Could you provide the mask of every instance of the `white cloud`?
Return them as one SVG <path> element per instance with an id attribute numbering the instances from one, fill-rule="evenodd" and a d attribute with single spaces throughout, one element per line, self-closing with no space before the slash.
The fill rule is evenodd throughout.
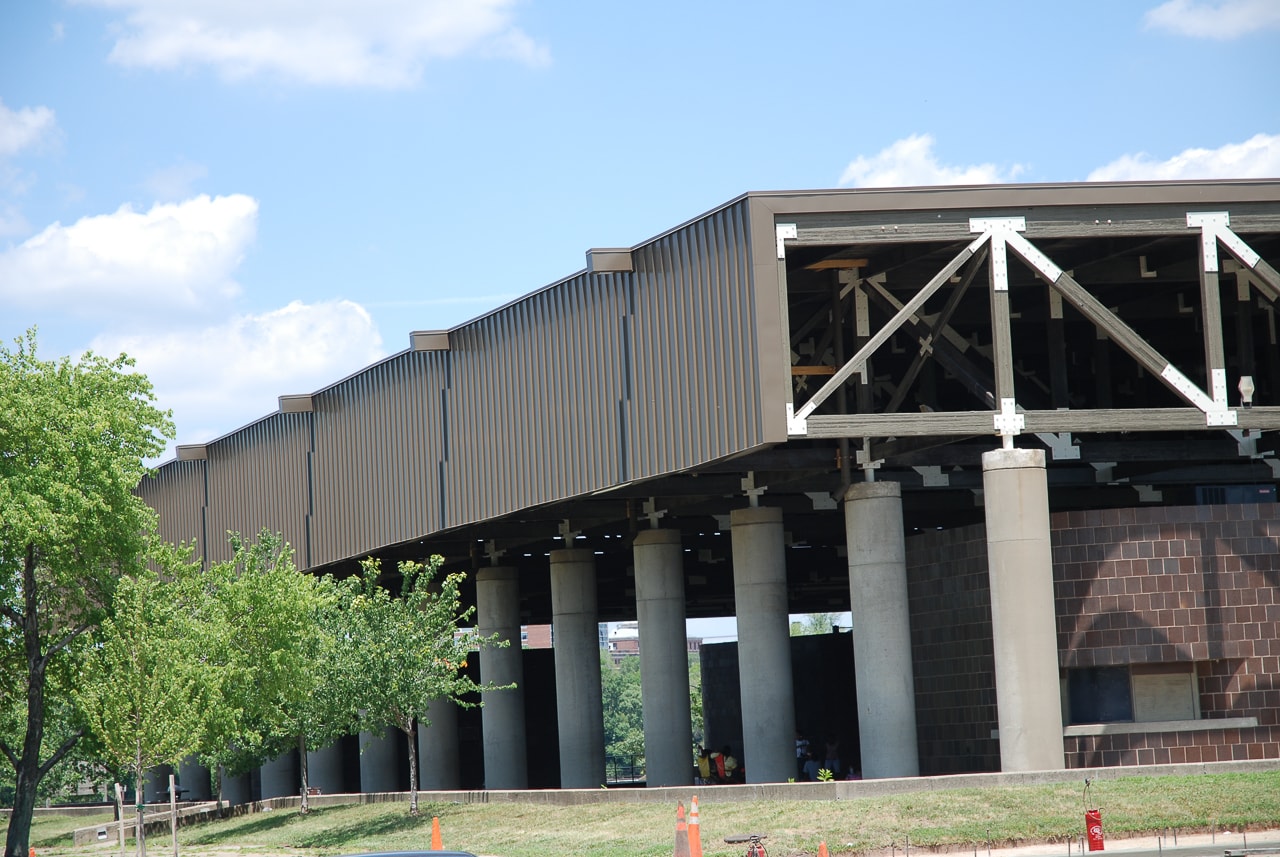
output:
<path id="1" fill-rule="evenodd" d="M 1146 13 L 1145 21 L 1148 28 L 1166 30 L 1181 36 L 1227 40 L 1262 32 L 1268 29 L 1280 29 L 1280 4 L 1272 0 L 1169 0 Z"/>
<path id="2" fill-rule="evenodd" d="M 199 310 L 209 305 L 211 298 L 230 298 L 240 291 L 232 276 L 255 236 L 258 205 L 253 198 L 239 194 L 211 198 L 204 195 L 176 204 L 157 204 L 145 213 L 136 212 L 127 204 L 112 214 L 85 217 L 70 226 L 55 223 L 19 245 L 0 254 L 0 301 L 31 307 L 56 307 L 87 315 L 106 313 L 144 314 L 149 311 L 170 309 Z"/>
<path id="3" fill-rule="evenodd" d="M 25 218 L 19 208 L 11 203 L 0 200 L 0 237 L 9 237 L 27 234 L 30 228 Z M 0 281 L 0 290 L 2 290 L 2 281 Z"/>
<path id="4" fill-rule="evenodd" d="M 1024 169 L 1020 164 L 1004 168 L 991 164 L 952 166 L 939 163 L 933 151 L 934 139 L 930 134 L 917 134 L 895 142 L 872 157 L 859 156 L 847 166 L 839 180 L 840 186 L 871 187 L 894 187 L 1005 183 L 1013 180 Z"/>
<path id="5" fill-rule="evenodd" d="M 56 118 L 53 110 L 43 106 L 33 108 L 25 107 L 16 111 L 9 109 L 0 99 L 0 158 L 10 157 L 29 147 L 48 139 L 56 132 Z"/>
<path id="6" fill-rule="evenodd" d="M 163 332 L 125 336 L 106 334 L 95 339 L 90 347 L 97 353 L 113 356 L 121 352 L 129 354 L 154 385 L 160 407 L 173 409 L 179 443 L 203 443 L 277 411 L 279 395 L 312 392 L 386 356 L 380 335 L 371 317 L 360 305 L 346 300 L 309 304 L 297 301 L 270 312 L 237 316 L 224 323 L 196 330 L 169 329 Z"/>
<path id="7" fill-rule="evenodd" d="M 504 57 L 535 66 L 549 62 L 549 51 L 514 25 L 514 0 L 316 0 L 304 4 L 289 0 L 129 0 L 79 0 L 84 3 L 124 11 L 126 18 L 109 58 L 123 65 L 166 69 L 208 65 L 230 80 L 266 73 L 305 83 L 397 88 L 415 85 L 429 61 L 471 55 Z"/>
<path id="8" fill-rule="evenodd" d="M 1087 181 L 1171 180 L 1188 179 L 1253 178 L 1269 178 L 1280 177 L 1280 135 L 1258 134 L 1244 142 L 1228 144 L 1216 149 L 1188 149 L 1164 161 L 1157 161 L 1146 153 L 1125 155 L 1090 173 Z"/>

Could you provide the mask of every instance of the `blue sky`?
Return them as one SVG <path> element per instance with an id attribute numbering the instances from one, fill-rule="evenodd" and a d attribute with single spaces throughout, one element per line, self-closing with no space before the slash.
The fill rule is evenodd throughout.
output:
<path id="1" fill-rule="evenodd" d="M 748 190 L 973 183 L 1280 176 L 1280 4 L 1271 0 L 1073 0 L 1069 2 L 703 2 L 654 0 L 637 6 L 521 0 L 24 0 L 0 5 L 0 334 L 7 343 L 37 324 L 43 356 L 127 350 L 154 381 L 162 405 L 174 410 L 178 444 L 208 441 L 275 410 L 277 395 L 313 391 L 407 345 L 410 330 L 449 328 L 581 269 L 587 247 L 633 245 Z"/>

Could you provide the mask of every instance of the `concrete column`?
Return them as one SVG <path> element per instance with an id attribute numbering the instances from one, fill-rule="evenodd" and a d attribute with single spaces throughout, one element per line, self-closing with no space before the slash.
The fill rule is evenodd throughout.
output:
<path id="1" fill-rule="evenodd" d="M 149 803 L 168 802 L 168 777 L 173 771 L 172 767 L 167 765 L 160 765 L 147 771 L 144 777 L 143 798 L 144 802 Z"/>
<path id="2" fill-rule="evenodd" d="M 307 770 L 309 787 L 319 789 L 322 794 L 335 794 L 344 792 L 343 754 L 340 740 L 319 750 L 308 752 L 308 763 Z"/>
<path id="3" fill-rule="evenodd" d="M 496 635 L 510 643 L 506 648 L 483 648 L 479 654 L 481 683 L 501 686 L 515 683 L 515 689 L 482 693 L 482 726 L 485 784 L 487 789 L 526 789 L 528 785 L 523 673 L 520 628 L 518 571 L 510 566 L 479 569 L 476 576 L 477 594 L 477 625 L 480 636 Z"/>
<path id="4" fill-rule="evenodd" d="M 646 785 L 650 787 L 690 785 L 693 779 L 692 732 L 690 705 L 683 562 L 680 532 L 674 530 L 649 530 L 638 533 L 633 543 L 637 613 L 639 629 L 646 770 Z"/>
<path id="5" fill-rule="evenodd" d="M 247 773 L 233 776 L 229 775 L 223 776 L 222 787 L 222 799 L 228 806 L 236 806 L 251 802 L 251 788 L 250 775 Z"/>
<path id="6" fill-rule="evenodd" d="M 182 799 L 196 801 L 207 801 L 212 799 L 211 781 L 209 769 L 198 763 L 194 757 L 189 757 L 180 764 L 178 772 L 180 787 L 186 790 L 182 795 Z"/>
<path id="7" fill-rule="evenodd" d="M 738 634 L 739 668 L 744 745 L 740 762 L 745 765 L 748 783 L 783 782 L 795 776 L 795 725 L 782 513 L 779 508 L 753 507 L 731 511 L 733 572 Z"/>
<path id="8" fill-rule="evenodd" d="M 438 699 L 431 702 L 422 721 L 428 721 L 429 725 L 418 724 L 418 743 L 419 787 L 424 790 L 458 790 L 461 786 L 456 704 L 447 699 Z"/>
<path id="9" fill-rule="evenodd" d="M 300 783 L 296 752 L 291 750 L 284 753 L 260 767 L 260 785 L 261 799 L 265 800 L 273 797 L 292 796 L 300 794 Z"/>
<path id="10" fill-rule="evenodd" d="M 862 770 L 864 778 L 918 776 L 919 770 L 908 597 L 900 485 L 895 482 L 865 482 L 852 484 L 845 493 L 845 516 L 855 658 L 855 677 Z"/>
<path id="11" fill-rule="evenodd" d="M 397 753 L 397 744 L 394 727 L 388 726 L 380 734 L 362 731 L 359 736 L 361 750 L 360 755 L 360 776 L 361 792 L 368 793 L 398 792 L 402 790 L 399 774 L 399 757 Z"/>
<path id="12" fill-rule="evenodd" d="M 1043 450 L 999 449 L 982 454 L 1001 762 L 1002 772 L 1065 769 L 1064 753 L 1045 456 Z"/>
<path id="13" fill-rule="evenodd" d="M 605 781 L 605 763 L 595 560 L 591 550 L 565 549 L 552 551 L 550 559 L 561 788 L 599 788 Z"/>

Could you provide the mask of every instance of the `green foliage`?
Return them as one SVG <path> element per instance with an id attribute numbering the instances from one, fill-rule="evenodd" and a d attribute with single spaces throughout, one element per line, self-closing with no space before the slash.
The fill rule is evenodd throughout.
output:
<path id="1" fill-rule="evenodd" d="M 688 654 L 691 719 L 693 745 L 700 745 L 704 744 L 704 718 L 702 692 L 701 662 L 699 653 Z"/>
<path id="2" fill-rule="evenodd" d="M 832 632 L 839 614 L 835 613 L 815 613 L 806 615 L 802 621 L 794 621 L 790 623 L 790 636 L 796 636 L 828 634 Z"/>
<path id="3" fill-rule="evenodd" d="M 469 621 L 475 608 L 462 609 L 460 589 L 464 574 L 439 574 L 444 558 L 433 555 L 427 563 L 408 561 L 398 563 L 398 586 L 393 575 L 388 581 L 393 588 L 380 586 L 381 564 L 372 557 L 361 562 L 361 574 L 340 582 L 336 628 L 343 634 L 332 654 L 331 689 L 359 713 L 361 727 L 375 733 L 390 724 L 409 736 L 411 814 L 417 813 L 417 775 L 415 723 L 422 721 L 432 701 L 448 699 L 466 708 L 478 705 L 477 691 L 504 689 L 492 686 L 480 687 L 463 671 L 471 651 L 483 646 L 501 645 L 496 636 L 485 638 L 458 630 L 460 624 Z"/>
<path id="4" fill-rule="evenodd" d="M 169 415 L 155 408 L 150 381 L 132 371 L 133 362 L 123 355 L 111 360 L 88 353 L 78 360 L 40 361 L 33 329 L 9 348 L 0 345 L 0 668 L 0 753 L 15 769 L 14 812 L 7 832 L 6 853 L 26 853 L 32 810 L 41 781 L 75 748 L 81 729 L 66 701 L 83 636 L 107 617 L 119 577 L 142 571 L 156 516 L 133 491 L 147 471 L 143 461 L 159 454 L 172 431 Z"/>
<path id="5" fill-rule="evenodd" d="M 601 675 L 605 742 L 607 755 L 620 757 L 633 756 L 640 760 L 644 757 L 643 710 L 641 688 L 640 657 L 624 657 L 616 667 L 607 652 L 601 652 Z"/>
<path id="6" fill-rule="evenodd" d="M 830 782 L 834 780 L 834 775 L 832 771 L 826 768 L 819 768 L 817 775 L 817 780 L 820 782 Z"/>
<path id="7" fill-rule="evenodd" d="M 190 600 L 198 605 L 203 620 L 195 627 L 208 669 L 217 677 L 212 703 L 206 713 L 200 755 L 205 765 L 234 774 L 244 772 L 295 746 L 302 737 L 307 748 L 318 749 L 351 729 L 354 720 L 349 704 L 335 696 L 329 672 L 336 643 L 334 621 L 337 593 L 334 581 L 297 572 L 291 548 L 279 535 L 263 529 L 254 541 L 246 541 L 237 533 L 228 533 L 233 555 L 230 561 L 215 564 L 195 582 L 199 593 Z"/>

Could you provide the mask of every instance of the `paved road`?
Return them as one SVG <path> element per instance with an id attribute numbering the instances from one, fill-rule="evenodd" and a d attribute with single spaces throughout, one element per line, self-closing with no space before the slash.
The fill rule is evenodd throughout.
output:
<path id="1" fill-rule="evenodd" d="M 1108 839 L 1103 852 L 1094 852 L 1093 857 L 1105 857 L 1109 854 L 1125 857 L 1224 857 L 1225 852 L 1255 851 L 1261 857 L 1280 857 L 1280 830 L 1267 831 L 1255 831 L 1244 834 L 1232 832 L 1219 832 L 1215 834 L 1186 834 L 1175 837 L 1171 830 L 1167 836 L 1157 837 L 1147 836 L 1128 839 Z M 1079 840 L 1071 844 L 1063 843 L 994 849 L 990 853 L 991 857 L 1090 857 L 1089 852 L 1081 854 Z M 986 851 L 979 849 L 976 857 L 985 857 Z"/>

